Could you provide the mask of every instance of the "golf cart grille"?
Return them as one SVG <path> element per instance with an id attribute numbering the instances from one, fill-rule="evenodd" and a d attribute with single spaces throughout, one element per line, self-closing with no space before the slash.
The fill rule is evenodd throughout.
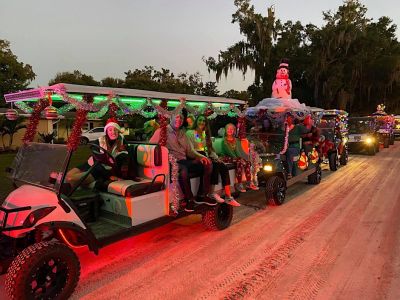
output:
<path id="1" fill-rule="evenodd" d="M 10 215 L 18 212 L 27 210 L 31 210 L 31 207 L 29 206 L 25 206 L 27 207 L 22 207 L 10 209 L 0 207 L 0 232 L 7 231 L 17 230 L 25 228 L 23 225 L 19 226 L 7 226 L 7 222 Z"/>

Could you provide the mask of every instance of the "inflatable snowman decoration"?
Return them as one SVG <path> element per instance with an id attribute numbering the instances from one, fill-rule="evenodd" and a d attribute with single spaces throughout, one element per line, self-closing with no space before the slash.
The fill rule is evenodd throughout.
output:
<path id="1" fill-rule="evenodd" d="M 272 96 L 273 98 L 284 99 L 292 99 L 291 88 L 292 90 L 292 84 L 290 79 L 289 78 L 289 67 L 288 60 L 283 58 L 276 73 L 276 78 L 272 86 Z"/>

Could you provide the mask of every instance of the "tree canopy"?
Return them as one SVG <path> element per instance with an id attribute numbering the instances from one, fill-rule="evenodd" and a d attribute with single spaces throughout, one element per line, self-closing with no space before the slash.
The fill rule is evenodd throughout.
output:
<path id="1" fill-rule="evenodd" d="M 31 65 L 19 62 L 17 56 L 13 54 L 10 48 L 10 44 L 8 41 L 0 39 L 0 98 L 3 99 L 3 95 L 7 93 L 18 91 L 27 88 L 31 81 L 35 79 L 35 74 L 32 69 Z M 4 105 L 3 100 L 0 104 Z"/>
<path id="2" fill-rule="evenodd" d="M 272 7 L 268 8 L 265 16 L 254 11 L 254 6 L 250 4 L 250 0 L 234 0 L 237 10 L 232 16 L 232 23 L 237 23 L 244 39 L 219 52 L 218 58 L 210 57 L 204 60 L 210 71 L 215 71 L 217 80 L 234 69 L 238 69 L 245 75 L 249 70 L 253 70 L 255 74 L 254 82 L 248 89 L 254 104 L 263 98 L 269 97 L 277 66 L 282 58 L 288 58 L 290 62 L 290 76 L 293 83 L 293 96 L 308 104 L 328 108 L 341 108 L 352 112 L 371 113 L 379 103 L 385 102 L 388 111 L 400 111 L 399 77 L 400 71 L 400 48 L 396 36 L 396 25 L 387 17 L 381 17 L 378 21 L 374 22 L 366 17 L 367 9 L 357 0 L 347 0 L 335 11 L 322 12 L 324 24 L 320 28 L 312 24 L 303 25 L 299 22 L 290 21 L 283 23 L 275 17 L 275 13 Z"/>

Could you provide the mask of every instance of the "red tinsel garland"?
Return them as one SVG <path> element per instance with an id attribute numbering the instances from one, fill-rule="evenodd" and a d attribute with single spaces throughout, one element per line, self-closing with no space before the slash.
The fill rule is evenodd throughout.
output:
<path id="1" fill-rule="evenodd" d="M 118 107 L 115 103 L 110 103 L 108 111 L 109 117 L 109 118 L 116 119 L 117 119 L 117 115 L 116 113 L 119 108 Z"/>
<path id="2" fill-rule="evenodd" d="M 34 105 L 33 111 L 30 117 L 28 126 L 27 127 L 23 139 L 24 144 L 31 142 L 32 142 L 35 136 L 37 129 L 38 124 L 40 119 L 41 113 L 49 104 L 48 100 L 42 99 Z"/>
<path id="3" fill-rule="evenodd" d="M 82 109 L 78 109 L 76 113 L 75 122 L 74 122 L 71 135 L 69 136 L 67 146 L 70 151 L 75 151 L 77 148 L 80 142 L 80 138 L 82 134 L 82 128 L 85 123 L 87 119 L 88 110 Z M 92 103 L 94 99 L 94 95 L 90 94 L 84 95 L 84 96 L 83 101 L 89 104 Z"/>
<path id="4" fill-rule="evenodd" d="M 74 124 L 72 130 L 72 132 L 68 140 L 68 149 L 71 151 L 75 151 L 77 148 L 80 142 L 80 138 L 82 133 L 82 127 L 86 121 L 87 119 L 87 115 L 88 111 L 84 110 L 79 110 L 76 112 L 76 116 Z"/>
<path id="5" fill-rule="evenodd" d="M 162 114 L 159 114 L 160 133 L 159 145 L 164 146 L 166 145 L 167 137 L 167 125 L 168 125 L 167 121 L 167 117 Z M 160 107 L 164 108 L 165 110 L 167 107 L 167 102 L 166 100 L 162 100 Z"/>
<path id="6" fill-rule="evenodd" d="M 239 130 L 238 135 L 239 139 L 245 139 L 246 137 L 246 121 L 244 116 L 242 117 L 238 117 L 238 125 L 237 123 Z"/>

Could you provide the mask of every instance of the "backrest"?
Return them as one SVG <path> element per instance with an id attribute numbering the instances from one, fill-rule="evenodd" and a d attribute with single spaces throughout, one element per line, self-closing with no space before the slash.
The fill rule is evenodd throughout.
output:
<path id="1" fill-rule="evenodd" d="M 135 144 L 129 146 L 134 148 L 131 155 L 135 155 L 136 160 L 138 168 L 137 172 L 138 176 L 152 180 L 155 176 L 159 174 L 163 174 L 168 178 L 169 171 L 169 167 L 168 152 L 167 148 L 159 145 L 141 144 Z M 158 181 L 162 181 L 161 177 L 156 180 Z"/>

